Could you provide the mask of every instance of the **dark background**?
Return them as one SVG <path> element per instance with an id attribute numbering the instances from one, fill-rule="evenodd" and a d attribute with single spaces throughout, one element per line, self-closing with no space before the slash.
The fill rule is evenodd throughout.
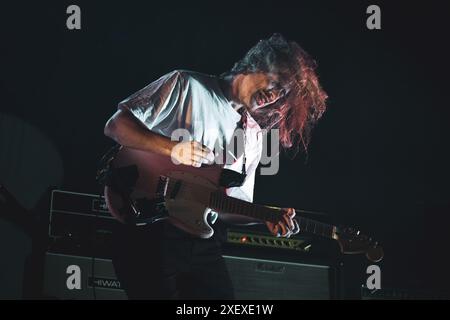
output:
<path id="1" fill-rule="evenodd" d="M 58 184 L 61 189 L 90 193 L 99 192 L 94 178 L 98 160 L 111 143 L 103 134 L 104 124 L 115 111 L 117 103 L 163 74 L 179 67 L 216 75 L 228 69 L 257 41 L 277 32 L 297 42 L 316 59 L 322 84 L 330 97 L 328 110 L 314 132 L 308 156 L 299 155 L 291 161 L 283 153 L 280 172 L 275 176 L 257 176 L 255 202 L 328 212 L 330 220 L 358 226 L 381 240 L 387 253 L 381 265 L 383 287 L 418 289 L 433 292 L 447 291 L 450 281 L 448 248 L 450 237 L 448 183 L 444 169 L 446 165 L 447 79 L 448 8 L 439 1 L 419 3 L 408 1 L 299 1 L 154 1 L 132 2 L 68 1 L 2 4 L 0 18 L 1 45 L 0 94 L 1 113 L 19 118 L 39 131 L 54 147 L 62 161 L 63 175 Z M 382 15 L 382 31 L 366 29 L 366 7 L 371 4 L 379 4 Z M 71 31 L 66 28 L 66 9 L 69 4 L 79 4 L 82 14 L 82 29 Z M 32 166 L 38 164 L 50 173 L 53 169 L 38 151 L 29 160 Z M 25 194 L 37 180 L 30 177 L 21 181 L 19 190 Z M 11 173 L 11 168 L 3 167 L 0 174 Z"/>

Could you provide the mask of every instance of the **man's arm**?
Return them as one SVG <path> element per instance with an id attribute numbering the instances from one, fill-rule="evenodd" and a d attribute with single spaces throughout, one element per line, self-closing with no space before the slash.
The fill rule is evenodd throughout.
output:
<path id="1" fill-rule="evenodd" d="M 214 160 L 214 156 L 211 151 L 200 143 L 193 141 L 187 141 L 183 142 L 173 141 L 169 138 L 154 132 L 145 127 L 130 111 L 122 109 L 116 112 L 107 122 L 104 129 L 104 134 L 114 140 L 121 145 L 128 147 L 159 154 L 175 158 L 179 163 L 198 167 L 203 163 L 209 163 Z"/>
<path id="2" fill-rule="evenodd" d="M 163 155 L 170 156 L 171 152 L 177 141 L 172 141 L 166 137 L 151 131 L 147 128 L 128 110 L 118 110 L 107 122 L 104 129 L 104 134 L 114 140 L 121 145 L 145 151 L 148 151 Z"/>

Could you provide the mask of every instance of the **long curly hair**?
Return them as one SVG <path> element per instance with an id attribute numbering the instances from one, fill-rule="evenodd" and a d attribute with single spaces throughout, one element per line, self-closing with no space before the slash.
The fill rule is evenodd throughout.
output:
<path id="1" fill-rule="evenodd" d="M 288 42 L 279 34 L 273 34 L 269 39 L 261 40 L 253 47 L 247 53 L 243 58 L 235 64 L 229 73 L 233 75 L 260 72 L 276 74 L 280 80 L 280 84 L 285 90 L 286 94 L 271 107 L 258 109 L 250 114 L 263 129 L 279 129 L 280 144 L 286 149 L 297 148 L 301 144 L 306 152 L 310 139 L 311 131 L 326 109 L 326 101 L 328 96 L 321 86 L 316 71 L 316 62 L 295 42 Z"/>

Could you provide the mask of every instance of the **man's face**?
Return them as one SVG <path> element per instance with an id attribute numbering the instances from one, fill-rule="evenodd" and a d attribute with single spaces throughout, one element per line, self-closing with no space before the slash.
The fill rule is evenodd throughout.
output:
<path id="1" fill-rule="evenodd" d="M 279 85 L 277 76 L 273 74 L 259 73 L 253 73 L 251 74 L 243 75 L 239 86 L 238 97 L 241 102 L 247 107 L 250 112 L 269 106 L 279 100 L 284 94 L 284 92 Z"/>

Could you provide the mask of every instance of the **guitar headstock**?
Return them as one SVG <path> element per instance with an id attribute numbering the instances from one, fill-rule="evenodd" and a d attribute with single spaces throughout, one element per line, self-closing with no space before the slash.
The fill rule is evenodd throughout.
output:
<path id="1" fill-rule="evenodd" d="M 342 254 L 365 254 L 368 259 L 373 262 L 378 262 L 382 260 L 384 256 L 384 252 L 382 247 L 375 240 L 368 236 L 363 234 L 358 230 L 348 227 L 340 227 L 336 229 L 335 235 L 341 250 Z"/>

